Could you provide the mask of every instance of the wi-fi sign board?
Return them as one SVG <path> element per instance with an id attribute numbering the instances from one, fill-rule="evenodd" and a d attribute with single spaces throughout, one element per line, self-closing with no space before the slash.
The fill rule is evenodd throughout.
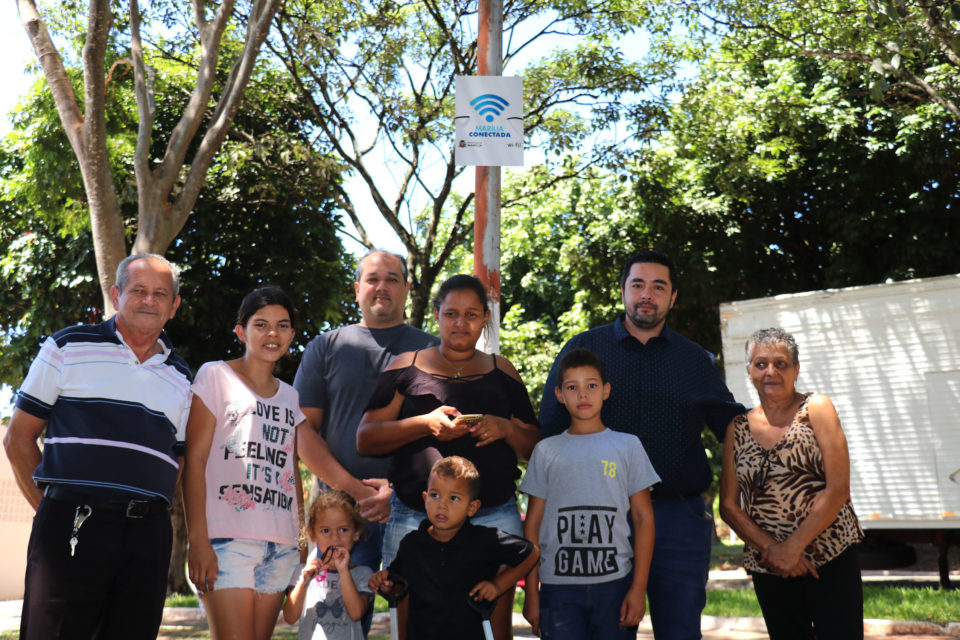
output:
<path id="1" fill-rule="evenodd" d="M 524 135 L 522 114 L 523 94 L 522 80 L 517 77 L 489 76 L 458 76 L 456 80 L 455 157 L 457 165 L 496 166 L 523 166 Z"/>

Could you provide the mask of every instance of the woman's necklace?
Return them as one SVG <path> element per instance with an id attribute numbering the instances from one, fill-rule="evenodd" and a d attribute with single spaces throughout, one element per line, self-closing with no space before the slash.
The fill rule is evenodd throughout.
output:
<path id="1" fill-rule="evenodd" d="M 458 367 L 444 355 L 442 347 L 438 347 L 438 352 L 443 360 L 455 371 L 453 378 L 456 379 L 460 379 L 462 370 L 473 360 L 477 352 L 475 349 L 469 358 L 465 359 L 462 366 Z"/>

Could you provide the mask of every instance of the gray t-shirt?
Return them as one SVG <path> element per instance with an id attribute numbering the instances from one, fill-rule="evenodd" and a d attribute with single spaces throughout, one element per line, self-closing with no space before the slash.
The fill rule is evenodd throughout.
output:
<path id="1" fill-rule="evenodd" d="M 360 619 L 355 621 L 351 619 L 343 601 L 339 574 L 335 571 L 328 571 L 319 583 L 315 577 L 309 581 L 305 598 L 304 609 L 299 622 L 298 640 L 364 640 Z M 370 596 L 371 607 L 374 595 L 369 585 L 369 581 L 374 572 L 369 567 L 358 565 L 350 569 L 351 577 L 359 592 Z M 310 555 L 311 560 L 316 554 L 316 549 Z"/>
<path id="2" fill-rule="evenodd" d="M 606 429 L 594 434 L 572 435 L 568 431 L 539 441 L 534 450 L 518 491 L 546 500 L 545 510 L 539 534 L 541 553 L 540 582 L 548 584 L 573 585 L 604 583 L 627 576 L 632 566 L 633 548 L 629 541 L 629 497 L 660 481 L 637 436 Z"/>
<path id="3" fill-rule="evenodd" d="M 326 332 L 312 340 L 305 350 L 294 381 L 294 386 L 299 393 L 300 407 L 324 409 L 324 417 L 321 433 L 338 461 L 357 479 L 386 478 L 390 458 L 359 456 L 356 447 L 356 433 L 362 415 L 380 374 L 398 354 L 425 348 L 439 344 L 438 338 L 405 324 L 383 329 L 374 329 L 355 324 Z"/>

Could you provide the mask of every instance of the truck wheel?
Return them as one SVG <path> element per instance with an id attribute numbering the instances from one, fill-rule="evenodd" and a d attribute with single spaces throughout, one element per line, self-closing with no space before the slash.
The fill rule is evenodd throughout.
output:
<path id="1" fill-rule="evenodd" d="M 949 566 L 949 549 L 951 545 L 950 539 L 946 538 L 939 545 L 938 565 L 941 588 L 945 590 L 951 590 L 956 587 L 951 584 Z"/>

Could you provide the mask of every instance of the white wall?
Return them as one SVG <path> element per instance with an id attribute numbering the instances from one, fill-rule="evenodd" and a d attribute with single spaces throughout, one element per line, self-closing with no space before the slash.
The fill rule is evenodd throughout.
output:
<path id="1" fill-rule="evenodd" d="M 16 483 L 11 466 L 5 455 L 0 455 L 0 531 L 0 595 L 0 600 L 22 599 L 23 595 L 27 548 L 34 511 L 22 495 Z M 5 425 L 0 431 L 4 435 L 6 431 Z"/>

